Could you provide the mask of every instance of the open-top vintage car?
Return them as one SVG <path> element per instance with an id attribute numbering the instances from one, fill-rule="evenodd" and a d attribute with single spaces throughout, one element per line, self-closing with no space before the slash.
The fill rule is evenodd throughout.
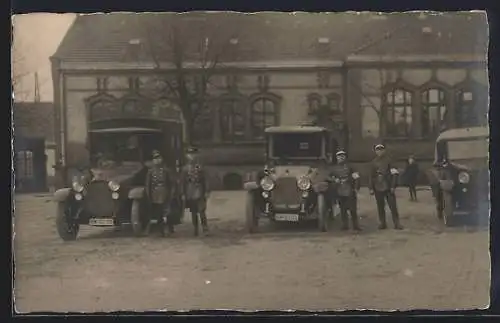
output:
<path id="1" fill-rule="evenodd" d="M 457 217 L 468 218 L 474 222 L 488 217 L 489 201 L 488 142 L 489 135 L 487 127 L 473 127 L 467 128 L 450 129 L 441 133 L 436 142 L 434 167 L 430 171 L 430 182 L 437 205 L 438 216 L 447 226 L 451 226 Z"/>
<path id="2" fill-rule="evenodd" d="M 54 195 L 57 206 L 56 226 L 59 235 L 64 241 L 76 239 L 81 225 L 116 227 L 131 223 L 133 231 L 136 235 L 141 235 L 147 224 L 147 204 L 144 198 L 144 188 L 148 165 L 153 150 L 161 150 L 167 165 L 173 170 L 180 168 L 182 162 L 179 157 L 182 153 L 181 142 L 182 134 L 180 124 L 169 124 L 150 120 L 130 121 L 119 121 L 113 120 L 113 122 L 102 122 L 97 125 L 91 125 L 89 132 L 89 148 L 91 158 L 87 166 L 80 169 L 80 173 L 72 176 L 72 182 L 70 186 L 57 190 Z M 180 201 L 180 196 L 176 196 L 172 212 L 184 212 Z"/>
<path id="3" fill-rule="evenodd" d="M 279 126 L 266 128 L 266 155 L 267 163 L 263 170 L 254 175 L 251 181 L 244 184 L 247 191 L 246 208 L 246 223 L 249 233 L 256 232 L 260 218 L 266 218 L 272 221 L 298 222 L 308 220 L 317 220 L 319 230 L 327 231 L 332 212 L 332 203 L 327 192 L 330 187 L 328 180 L 331 159 L 328 129 L 314 126 Z"/>

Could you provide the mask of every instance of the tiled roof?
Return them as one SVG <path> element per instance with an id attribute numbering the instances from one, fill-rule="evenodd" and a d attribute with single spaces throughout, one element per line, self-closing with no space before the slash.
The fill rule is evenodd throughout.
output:
<path id="1" fill-rule="evenodd" d="M 419 19 L 419 14 L 391 14 L 387 15 L 340 13 L 323 14 L 301 13 L 291 14 L 279 13 L 245 14 L 234 13 L 142 14 L 113 13 L 107 14 L 79 15 L 69 30 L 54 56 L 66 62 L 105 62 L 150 61 L 151 47 L 158 53 L 170 33 L 165 31 L 175 20 L 189 55 L 200 51 L 196 48 L 208 35 L 218 35 L 210 39 L 222 41 L 226 44 L 233 38 L 234 42 L 225 53 L 224 61 L 270 61 L 306 59 L 331 60 L 342 60 L 350 54 L 371 55 L 385 54 L 400 55 L 463 53 L 471 54 L 484 53 L 487 41 L 485 16 L 477 13 L 457 14 L 447 14 Z M 131 55 L 130 40 L 140 40 L 139 51 Z M 172 57 L 168 48 L 162 48 L 161 55 L 166 62 Z M 431 34 L 423 33 L 422 28 L 431 26 Z"/>
<path id="2" fill-rule="evenodd" d="M 436 15 L 425 15 L 413 14 L 414 19 L 410 19 L 403 23 L 402 27 L 385 37 L 382 35 L 382 40 L 361 48 L 354 54 L 374 56 L 399 55 L 487 55 L 488 37 L 487 20 L 486 15 L 478 13 L 447 13 Z"/>
<path id="3" fill-rule="evenodd" d="M 31 138 L 43 138 L 50 142 L 54 142 L 54 107 L 52 102 L 41 102 L 37 103 L 33 102 L 15 102 L 13 108 L 14 130 L 15 136 Z"/>

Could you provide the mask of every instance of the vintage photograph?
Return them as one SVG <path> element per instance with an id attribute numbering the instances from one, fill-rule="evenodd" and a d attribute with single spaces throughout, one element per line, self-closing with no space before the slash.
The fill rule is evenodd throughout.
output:
<path id="1" fill-rule="evenodd" d="M 362 12 L 296 13 L 267 12 L 251 13 L 223 12 L 58 14 L 37 13 L 13 16 L 12 67 L 13 108 L 12 124 L 15 185 L 13 218 L 14 304 L 17 313 L 72 312 L 230 310 L 384 311 L 485 309 L 489 306 L 490 286 L 489 219 L 489 140 L 488 19 L 485 11 L 453 12 L 411 12 L 395 13 Z"/>

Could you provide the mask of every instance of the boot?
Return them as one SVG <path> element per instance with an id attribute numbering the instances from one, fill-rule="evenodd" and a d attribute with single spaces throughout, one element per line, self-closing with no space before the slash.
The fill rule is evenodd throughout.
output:
<path id="1" fill-rule="evenodd" d="M 358 218 L 357 216 L 353 216 L 352 219 L 353 230 L 356 231 L 362 231 L 361 227 L 360 227 L 358 222 Z"/>

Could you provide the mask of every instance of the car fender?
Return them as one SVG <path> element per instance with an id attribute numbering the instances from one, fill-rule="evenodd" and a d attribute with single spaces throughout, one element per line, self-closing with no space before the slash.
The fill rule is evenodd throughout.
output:
<path id="1" fill-rule="evenodd" d="M 252 191 L 257 189 L 259 186 L 257 182 L 253 181 L 249 182 L 244 183 L 244 189 L 248 191 Z"/>
<path id="2" fill-rule="evenodd" d="M 54 201 L 57 202 L 62 202 L 66 201 L 68 197 L 71 193 L 71 188 L 61 188 L 63 189 L 59 189 L 54 192 Z"/>
<path id="3" fill-rule="evenodd" d="M 133 188 L 129 191 L 128 196 L 129 199 L 139 199 L 143 198 L 145 189 L 143 188 L 145 187 L 137 187 Z"/>
<path id="4" fill-rule="evenodd" d="M 318 182 L 313 185 L 313 189 L 316 193 L 320 193 L 325 192 L 328 190 L 329 184 L 325 181 L 320 181 L 322 182 Z"/>

